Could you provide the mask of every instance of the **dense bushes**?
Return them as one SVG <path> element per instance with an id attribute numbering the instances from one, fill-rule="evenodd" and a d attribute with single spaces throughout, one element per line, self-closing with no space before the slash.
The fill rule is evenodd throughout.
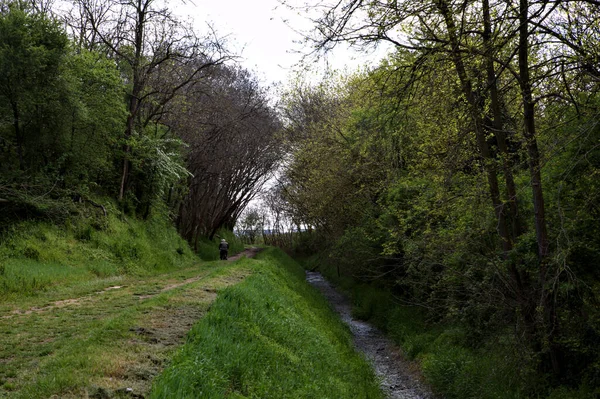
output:
<path id="1" fill-rule="evenodd" d="M 347 276 L 338 277 L 336 270 L 332 263 L 321 257 L 314 257 L 306 260 L 303 266 L 313 268 L 318 264 L 321 271 L 351 295 L 353 300 L 353 315 L 358 318 L 371 321 L 381 329 L 401 347 L 406 357 L 419 363 L 422 374 L 435 391 L 450 399 L 514 399 L 526 397 L 546 397 L 554 399 L 594 399 L 598 393 L 592 386 L 584 384 L 577 388 L 560 387 L 551 389 L 552 383 L 540 377 L 535 370 L 531 368 L 531 359 L 526 359 L 529 353 L 520 351 L 521 344 L 516 341 L 511 331 L 498 331 L 493 335 L 473 337 L 473 333 L 466 324 L 439 323 L 426 316 L 431 313 L 422 307 L 403 304 L 388 290 L 378 285 L 359 283 Z"/>
<path id="2" fill-rule="evenodd" d="M 532 394 L 544 394 L 559 386 L 600 388 L 600 309 L 598 261 L 600 257 L 599 219 L 600 191 L 597 178 L 600 170 L 599 86 L 596 80 L 584 89 L 574 81 L 561 81 L 562 89 L 578 93 L 569 101 L 557 100 L 545 77 L 540 76 L 538 112 L 530 116 L 537 126 L 535 137 L 526 136 L 519 86 L 499 78 L 505 86 L 501 95 L 488 93 L 490 86 L 482 75 L 477 52 L 462 60 L 447 53 L 397 50 L 374 70 L 310 87 L 300 84 L 290 90 L 284 107 L 289 119 L 288 139 L 293 153 L 274 192 L 280 198 L 273 212 L 282 210 L 296 224 L 311 230 L 320 251 L 335 266 L 333 275 L 345 275 L 363 282 L 375 281 L 379 289 L 389 290 L 399 300 L 422 307 L 429 320 L 458 326 L 466 331 L 470 348 L 479 349 L 494 338 L 511 341 L 504 349 L 520 353 L 524 372 L 519 375 L 531 383 Z M 462 90 L 477 87 L 476 102 Z M 458 61 L 468 70 L 457 81 Z M 498 101 L 496 114 L 491 115 L 490 102 Z M 537 55 L 544 58 L 548 53 L 541 49 Z M 583 78 L 582 70 L 573 73 Z"/>

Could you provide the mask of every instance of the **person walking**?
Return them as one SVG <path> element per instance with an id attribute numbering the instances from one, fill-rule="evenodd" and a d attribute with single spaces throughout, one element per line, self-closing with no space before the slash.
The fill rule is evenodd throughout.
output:
<path id="1" fill-rule="evenodd" d="M 221 260 L 227 260 L 228 255 L 228 251 L 229 245 L 225 239 L 221 239 L 221 241 L 219 245 L 220 257 Z"/>

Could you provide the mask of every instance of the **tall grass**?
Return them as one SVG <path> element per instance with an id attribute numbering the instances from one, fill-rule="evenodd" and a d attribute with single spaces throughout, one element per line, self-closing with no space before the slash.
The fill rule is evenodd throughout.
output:
<path id="1" fill-rule="evenodd" d="M 245 260 L 254 270 L 253 274 L 242 283 L 222 291 L 208 314 L 191 330 L 186 344 L 173 360 L 172 364 L 154 383 L 151 398 L 333 398 L 382 398 L 373 373 L 366 361 L 353 350 L 350 333 L 315 290 L 305 282 L 302 268 L 279 250 L 269 249 L 259 255 L 259 260 Z"/>
<path id="2" fill-rule="evenodd" d="M 26 222 L 10 227 L 0 238 L 0 299 L 18 295 L 31 295 L 57 285 L 72 285 L 98 278 L 102 278 L 124 274 L 139 275 L 153 275 L 177 268 L 188 266 L 197 260 L 187 244 L 177 233 L 167 219 L 158 215 L 146 221 L 134 219 L 120 219 L 115 213 L 96 219 L 74 218 L 64 225 L 36 222 Z"/>

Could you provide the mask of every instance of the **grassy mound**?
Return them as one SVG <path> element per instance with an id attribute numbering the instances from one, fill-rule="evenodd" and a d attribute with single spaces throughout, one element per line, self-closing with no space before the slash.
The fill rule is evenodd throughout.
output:
<path id="1" fill-rule="evenodd" d="M 90 281 L 122 275 L 147 276 L 160 274 L 175 269 L 189 266 L 198 260 L 187 243 L 178 234 L 166 217 L 159 214 L 145 221 L 132 218 L 127 219 L 119 217 L 119 211 L 110 206 L 108 216 L 75 217 L 63 224 L 57 225 L 46 222 L 32 221 L 12 226 L 0 236 L 0 300 L 33 295 L 39 292 L 66 286 L 80 286 Z"/>
<path id="2" fill-rule="evenodd" d="M 242 283 L 228 288 L 221 293 L 209 312 L 190 332 L 187 343 L 175 357 L 171 365 L 154 383 L 151 398 L 187 397 L 207 398 L 383 398 L 370 366 L 366 361 L 353 350 L 350 333 L 316 291 L 305 282 L 302 268 L 279 250 L 269 249 L 259 255 L 257 260 L 251 261 L 253 274 Z"/>

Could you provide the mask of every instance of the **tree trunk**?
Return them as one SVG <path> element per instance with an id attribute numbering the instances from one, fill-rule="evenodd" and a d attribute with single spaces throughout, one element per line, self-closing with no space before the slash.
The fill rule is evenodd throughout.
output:
<path id="1" fill-rule="evenodd" d="M 508 151 L 508 147 L 507 142 L 498 90 L 497 78 L 494 67 L 494 63 L 493 44 L 491 38 L 492 33 L 489 0 L 483 0 L 482 4 L 484 28 L 483 37 L 487 77 L 491 103 L 492 115 L 492 130 L 497 140 L 499 152 L 501 156 L 509 206 L 508 211 L 511 228 L 512 242 L 522 234 L 521 224 L 519 218 L 518 203 L 513 175 L 511 157 Z"/>
<path id="2" fill-rule="evenodd" d="M 528 12 L 528 0 L 520 0 L 520 9 L 519 48 L 518 54 L 520 81 L 519 80 L 523 103 L 524 126 L 523 131 L 526 142 L 526 146 L 528 154 L 531 183 L 533 195 L 534 217 L 539 258 L 542 265 L 540 269 L 542 282 L 546 280 L 546 272 L 545 259 L 548 254 L 548 248 L 549 244 L 548 240 L 545 217 L 545 210 L 541 177 L 540 157 L 537 143 L 535 126 L 534 103 L 532 97 L 532 91 L 529 70 L 528 55 L 529 51 Z"/>
<path id="3" fill-rule="evenodd" d="M 507 145 L 501 108 L 498 91 L 497 78 L 494 67 L 494 63 L 493 44 L 491 39 L 492 33 L 489 0 L 482 0 L 482 7 L 484 27 L 483 36 L 482 35 L 485 55 L 485 64 L 487 76 L 487 84 L 490 96 L 492 115 L 492 125 L 490 128 L 497 139 L 498 148 L 502 162 L 508 200 L 508 207 L 507 212 L 509 216 L 511 231 L 507 233 L 507 242 L 505 246 L 505 250 L 510 250 L 515 240 L 520 236 L 521 232 L 518 210 L 518 205 L 515 185 L 512 172 L 512 165 Z M 527 301 L 524 291 L 523 282 L 521 275 L 514 262 L 510 262 L 508 266 L 510 274 L 518 302 L 522 304 Z"/>
<path id="4" fill-rule="evenodd" d="M 11 100 L 11 104 L 13 112 L 13 125 L 14 127 L 17 146 L 17 151 L 19 163 L 19 168 L 22 172 L 25 168 L 23 152 L 23 134 L 20 128 L 20 115 L 17 103 L 12 101 Z"/>
<path id="5" fill-rule="evenodd" d="M 461 89 L 466 98 L 470 108 L 473 121 L 477 144 L 484 162 L 484 167 L 487 176 L 489 191 L 497 221 L 498 230 L 501 240 L 502 248 L 505 254 L 512 249 L 511 241 L 508 232 L 505 214 L 504 205 L 500 198 L 500 194 L 496 166 L 487 142 L 485 128 L 481 115 L 481 110 L 474 92 L 473 93 L 472 84 L 467 74 L 460 51 L 456 27 L 451 13 L 446 0 L 438 0 L 436 4 L 444 19 L 448 32 L 449 39 L 451 47 L 451 57 L 456 69 L 461 85 Z"/>
<path id="6" fill-rule="evenodd" d="M 555 305 L 546 286 L 548 278 L 548 259 L 549 244 L 545 216 L 545 209 L 542 186 L 540 158 L 536 137 L 535 118 L 535 106 L 533 101 L 532 88 L 529 71 L 529 19 L 528 0 L 519 0 L 519 46 L 518 50 L 519 80 L 523 104 L 523 115 L 524 119 L 523 132 L 526 142 L 533 198 L 534 216 L 539 264 L 538 297 L 535 311 L 540 317 L 542 325 L 537 328 L 544 335 L 537 338 L 548 350 L 550 367 L 556 375 L 560 375 L 559 349 L 553 341 L 558 329 L 555 311 Z"/>
<path id="7" fill-rule="evenodd" d="M 129 99 L 128 110 L 129 111 L 126 128 L 124 135 L 126 141 L 130 138 L 135 130 L 135 122 L 139 109 L 139 101 L 142 90 L 141 67 L 143 44 L 144 26 L 146 22 L 146 8 L 149 2 L 143 3 L 142 0 L 138 0 L 136 5 L 137 13 L 137 17 L 135 31 L 135 52 L 132 64 L 132 91 Z M 128 189 L 131 164 L 129 158 L 131 151 L 131 146 L 126 142 L 123 149 L 124 155 L 122 173 L 118 200 L 122 201 Z"/>

